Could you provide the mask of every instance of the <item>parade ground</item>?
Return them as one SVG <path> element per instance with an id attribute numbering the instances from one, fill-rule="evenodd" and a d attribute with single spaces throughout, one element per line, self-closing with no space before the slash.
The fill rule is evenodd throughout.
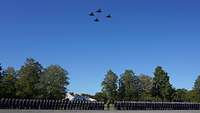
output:
<path id="1" fill-rule="evenodd" d="M 179 110 L 175 111 L 176 110 L 169 110 L 159 111 L 155 110 L 149 111 L 118 111 L 114 110 L 108 111 L 104 110 L 104 111 L 93 110 L 89 111 L 84 110 L 80 111 L 76 110 L 75 111 L 71 110 L 0 110 L 0 113 L 200 113 L 200 111 L 196 110 L 192 111 L 194 110 L 187 111 L 189 110 L 182 110 L 184 111 Z"/>

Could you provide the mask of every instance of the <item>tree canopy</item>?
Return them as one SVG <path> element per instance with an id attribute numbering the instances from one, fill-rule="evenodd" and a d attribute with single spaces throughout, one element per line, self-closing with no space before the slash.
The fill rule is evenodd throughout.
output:
<path id="1" fill-rule="evenodd" d="M 68 72 L 64 69 L 58 65 L 53 65 L 46 67 L 48 68 L 43 68 L 43 67 L 39 62 L 32 58 L 27 58 L 24 64 L 25 65 L 22 65 L 20 69 L 16 71 L 13 67 L 8 67 L 7 69 L 3 69 L 0 65 L 1 78 L 0 79 L 0 98 L 44 98 L 59 99 L 64 98 L 65 94 L 67 91 L 67 86 L 69 85 L 69 81 Z"/>
<path id="2" fill-rule="evenodd" d="M 200 76 L 198 76 L 194 83 L 193 90 L 184 89 L 184 88 L 175 89 L 170 82 L 170 77 L 166 71 L 160 66 L 157 66 L 154 70 L 153 76 L 143 74 L 137 75 L 133 70 L 127 69 L 119 76 L 114 72 L 112 70 L 108 70 L 104 77 L 103 81 L 101 82 L 102 90 L 94 95 L 87 94 L 85 93 L 81 95 L 86 96 L 96 99 L 98 101 L 103 101 L 106 103 L 112 103 L 115 101 L 167 101 L 172 102 L 170 101 L 179 102 L 200 102 Z M 17 70 L 12 67 L 3 68 L 0 63 L 0 98 L 31 98 L 54 99 L 61 99 L 65 98 L 65 95 L 68 90 L 67 86 L 69 85 L 68 71 L 58 65 L 51 65 L 44 68 L 39 62 L 32 58 L 27 58 L 24 64 Z"/>
<path id="3" fill-rule="evenodd" d="M 102 91 L 107 95 L 108 99 L 108 103 L 111 103 L 109 102 L 113 103 L 114 101 L 115 99 L 116 101 L 117 95 L 117 88 L 118 88 L 117 84 L 118 80 L 118 76 L 111 70 L 109 70 L 105 76 L 105 77 L 102 83 L 102 88 L 103 86 Z"/>
<path id="4" fill-rule="evenodd" d="M 163 101 L 169 101 L 171 98 L 172 89 L 172 85 L 170 83 L 168 73 L 163 70 L 161 66 L 157 66 L 159 67 L 156 67 L 154 74 L 153 82 L 152 93 L 152 94 L 155 98 L 160 99 Z"/>
<path id="5" fill-rule="evenodd" d="M 132 70 L 125 70 L 125 71 L 121 76 L 120 80 L 119 81 L 119 93 L 122 100 L 128 100 L 126 101 L 134 100 L 138 100 L 141 94 L 142 90 L 142 85 L 140 80 L 139 79 Z"/>
<path id="6" fill-rule="evenodd" d="M 64 98 L 66 90 L 66 86 L 69 85 L 69 81 L 68 80 L 69 78 L 67 77 L 68 73 L 66 70 L 61 67 L 57 65 L 52 65 L 48 67 L 44 70 L 44 71 L 42 75 L 39 80 L 39 83 L 37 85 L 38 90 L 42 91 L 43 92 L 39 94 L 40 98 L 56 99 L 60 99 Z"/>

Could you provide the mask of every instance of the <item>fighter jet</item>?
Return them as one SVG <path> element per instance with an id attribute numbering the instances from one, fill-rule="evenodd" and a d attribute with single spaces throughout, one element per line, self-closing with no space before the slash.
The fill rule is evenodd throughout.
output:
<path id="1" fill-rule="evenodd" d="M 94 17 L 94 22 L 100 22 L 100 18 L 103 18 L 104 16 L 104 20 L 106 18 L 111 19 L 112 17 L 112 15 L 108 13 L 108 15 L 105 15 L 104 13 L 104 9 L 103 11 L 100 7 L 100 9 L 98 9 L 95 11 L 91 11 L 89 14 L 89 16 Z M 106 12 L 106 11 L 105 10 L 105 12 Z"/>
<path id="2" fill-rule="evenodd" d="M 102 9 L 99 9 L 95 12 L 99 13 L 103 12 Z"/>
<path id="3" fill-rule="evenodd" d="M 110 14 L 105 17 L 109 18 L 112 18 L 111 14 Z"/>
<path id="4" fill-rule="evenodd" d="M 92 12 L 88 15 L 90 16 L 94 16 L 96 15 Z"/>
<path id="5" fill-rule="evenodd" d="M 97 18 L 93 21 L 97 22 L 101 21 Z"/>

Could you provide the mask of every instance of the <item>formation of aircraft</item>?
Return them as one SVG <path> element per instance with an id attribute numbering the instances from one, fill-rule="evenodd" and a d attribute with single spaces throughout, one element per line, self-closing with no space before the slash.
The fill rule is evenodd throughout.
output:
<path id="1" fill-rule="evenodd" d="M 101 16 L 102 18 L 102 16 L 106 18 L 111 19 L 112 17 L 112 15 L 110 14 L 106 15 L 106 16 L 102 14 L 105 12 L 105 11 L 101 9 L 98 9 L 98 10 L 90 12 L 89 15 L 89 16 L 94 17 L 95 17 L 94 22 L 100 22 L 99 16 Z"/>

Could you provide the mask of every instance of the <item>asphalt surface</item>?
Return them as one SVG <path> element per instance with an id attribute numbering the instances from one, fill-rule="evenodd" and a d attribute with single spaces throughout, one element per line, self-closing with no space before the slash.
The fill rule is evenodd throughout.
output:
<path id="1" fill-rule="evenodd" d="M 68 110 L 70 111 L 66 110 L 0 110 L 0 113 L 200 113 L 200 111 L 192 111 L 194 110 L 186 111 L 188 110 L 182 111 L 181 110 L 179 111 L 180 110 L 175 111 L 171 110 L 173 111 L 168 110 L 164 111 L 114 111 L 116 110 L 110 111 L 74 111 Z"/>

